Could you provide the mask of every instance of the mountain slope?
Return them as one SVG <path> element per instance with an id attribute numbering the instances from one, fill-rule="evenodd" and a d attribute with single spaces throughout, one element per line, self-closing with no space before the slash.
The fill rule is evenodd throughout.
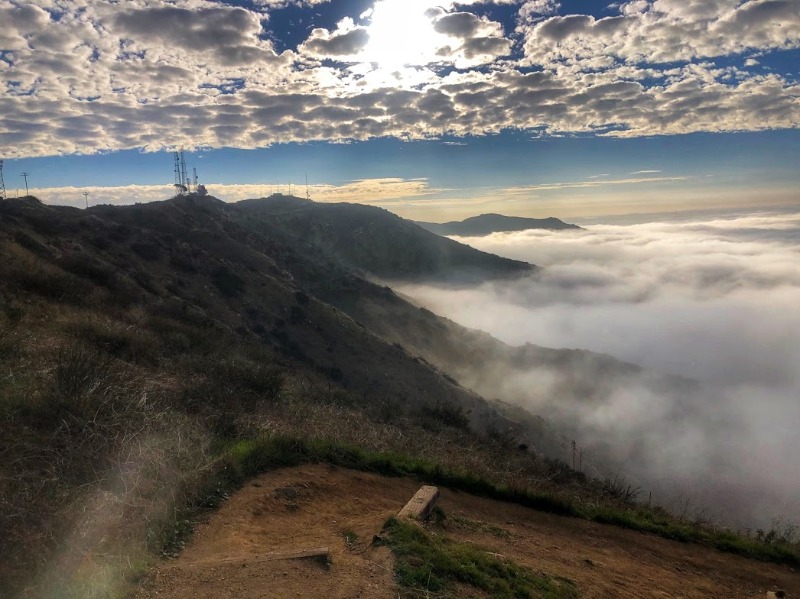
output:
<path id="1" fill-rule="evenodd" d="M 456 381 L 514 400 L 496 381 L 542 364 L 552 369 L 564 390 L 546 404 L 606 401 L 608 384 L 640 373 L 638 368 L 587 352 L 507 347 L 485 334 L 470 331 L 415 306 L 385 287 L 366 279 L 377 274 L 354 269 L 297 229 L 276 226 L 277 219 L 210 198 L 188 196 L 151 204 L 121 207 L 99 206 L 86 210 L 46 206 L 32 198 L 0 202 L 0 393 L 0 500 L 0 594 L 19 598 L 86 597 L 99 588 L 114 596 L 155 554 L 176 552 L 191 514 L 215 506 L 248 477 L 263 470 L 314 459 L 349 467 L 358 463 L 378 471 L 417 472 L 486 489 L 533 493 L 551 507 L 582 514 L 583 507 L 623 510 L 621 520 L 650 531 L 655 516 L 666 535 L 672 525 L 656 507 L 643 514 L 623 488 L 592 479 L 566 465 L 568 442 L 542 419 L 506 402 L 486 400 Z M 770 559 L 785 560 L 781 544 Z"/>
<path id="2" fill-rule="evenodd" d="M 417 222 L 418 225 L 434 233 L 444 236 L 483 236 L 498 232 L 509 232 L 533 229 L 559 230 L 580 229 L 577 225 L 566 223 L 556 218 L 552 217 L 541 219 L 518 217 L 512 217 L 491 213 L 468 218 L 461 221 L 454 221 L 442 223 Z"/>
<path id="3" fill-rule="evenodd" d="M 301 243 L 306 251 L 315 251 L 319 259 L 334 257 L 345 266 L 368 272 L 384 280 L 470 282 L 532 273 L 536 267 L 523 262 L 502 258 L 438 236 L 383 209 L 363 205 L 318 203 L 287 196 L 274 196 L 264 199 L 243 201 L 236 204 L 236 210 L 246 218 L 258 222 L 259 230 L 296 247 Z"/>
<path id="4" fill-rule="evenodd" d="M 342 313 L 304 293 L 284 266 L 299 261 L 293 250 L 238 223 L 239 209 L 213 198 L 179 197 L 169 201 L 126 207 L 99 206 L 88 211 L 48 206 L 35 202 L 2 204 L 2 233 L 36 251 L 39 260 L 64 268 L 70 273 L 107 283 L 109 295 L 128 294 L 128 301 L 139 300 L 154 304 L 178 304 L 183 312 L 190 310 L 243 336 L 256 339 L 338 381 L 357 394 L 379 385 L 390 402 L 410 410 L 452 401 L 471 414 L 476 426 L 493 421 L 480 397 L 444 379 L 438 372 L 384 341 Z M 332 275 L 323 276 L 324 269 L 315 268 L 312 274 L 331 282 Z M 80 278 L 73 283 L 81 288 Z"/>
<path id="5" fill-rule="evenodd" d="M 311 209 L 309 203 L 291 198 L 274 198 L 241 202 L 232 206 L 233 211 L 243 209 L 246 215 L 245 226 L 280 237 L 285 247 L 293 250 L 291 256 L 273 254 L 295 281 L 311 294 L 347 314 L 389 343 L 400 345 L 412 355 L 418 356 L 481 395 L 494 401 L 495 406 L 519 425 L 515 430 L 521 440 L 547 455 L 565 460 L 570 456 L 570 439 L 597 437 L 596 431 L 582 428 L 573 414 L 589 408 L 597 410 L 614 399 L 619 388 L 641 388 L 649 392 L 675 396 L 673 418 L 690 417 L 697 408 L 686 399 L 694 386 L 693 382 L 649 372 L 609 356 L 583 350 L 546 348 L 530 345 L 511 347 L 482 332 L 468 329 L 419 307 L 380 283 L 385 265 L 382 261 L 373 271 L 365 260 L 357 273 L 328 252 L 331 240 L 304 235 L 301 216 Z M 609 470 L 618 470 L 618 464 L 634 462 L 642 456 L 634 444 L 624 446 L 608 443 L 600 447 L 587 442 L 586 447 L 594 465 Z M 321 205 L 313 209 L 314 227 L 324 231 L 338 229 L 337 235 L 346 235 L 346 217 L 356 205 Z M 369 238 L 361 237 L 359 251 L 366 255 L 382 253 Z M 297 221 L 290 227 L 284 226 L 281 209 L 287 207 Z M 292 212 L 299 201 L 306 210 Z M 388 242 L 383 236 L 376 244 L 382 246 Z M 391 226 L 398 221 L 395 216 L 387 220 Z"/>

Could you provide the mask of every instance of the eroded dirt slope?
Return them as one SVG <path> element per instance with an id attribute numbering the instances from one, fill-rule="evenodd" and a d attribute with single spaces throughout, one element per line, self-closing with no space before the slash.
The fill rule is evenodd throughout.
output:
<path id="1" fill-rule="evenodd" d="M 395 597 L 391 556 L 387 548 L 370 545 L 388 517 L 395 514 L 421 485 L 417 480 L 389 478 L 322 465 L 277 470 L 257 477 L 196 529 L 193 539 L 181 555 L 156 567 L 135 595 L 138 599 L 239 597 L 244 598 L 323 597 L 327 599 L 359 597 Z M 567 577 L 575 582 L 582 598 L 693 598 L 718 597 L 737 599 L 765 597 L 768 590 L 783 588 L 793 597 L 800 591 L 800 574 L 785 566 L 764 564 L 699 546 L 683 544 L 614 527 L 541 513 L 521 507 L 442 489 L 440 505 L 447 517 L 442 526 L 434 526 L 433 531 L 477 544 L 544 573 Z M 276 554 L 324 546 L 330 548 L 331 564 L 326 566 L 310 560 L 274 559 Z"/>

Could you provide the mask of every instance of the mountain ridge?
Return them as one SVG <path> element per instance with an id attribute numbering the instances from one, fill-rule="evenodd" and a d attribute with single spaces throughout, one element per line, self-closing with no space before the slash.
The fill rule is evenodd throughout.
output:
<path id="1" fill-rule="evenodd" d="M 476 216 L 467 218 L 461 221 L 451 221 L 443 223 L 436 223 L 416 221 L 418 225 L 434 233 L 444 236 L 484 236 L 499 232 L 513 232 L 533 229 L 558 230 L 573 230 L 582 229 L 579 226 L 565 222 L 555 217 L 549 217 L 540 219 L 536 218 L 509 216 L 493 213 L 487 213 Z"/>

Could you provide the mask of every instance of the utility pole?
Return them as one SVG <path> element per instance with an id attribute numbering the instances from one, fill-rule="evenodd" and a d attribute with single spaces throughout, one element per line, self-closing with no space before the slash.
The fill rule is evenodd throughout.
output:
<path id="1" fill-rule="evenodd" d="M 86 210 L 89 207 L 88 200 L 89 193 L 84 191 L 82 195 L 84 196 L 85 200 Z"/>
<path id="2" fill-rule="evenodd" d="M 23 177 L 25 181 L 26 195 L 27 197 L 29 195 L 28 180 L 29 173 L 25 172 L 24 172 L 20 174 Z"/>

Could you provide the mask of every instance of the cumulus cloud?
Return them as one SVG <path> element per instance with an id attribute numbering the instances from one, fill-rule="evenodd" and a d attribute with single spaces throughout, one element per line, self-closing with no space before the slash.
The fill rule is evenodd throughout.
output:
<path id="1" fill-rule="evenodd" d="M 517 30 L 509 31 L 474 6 L 501 2 L 437 2 L 433 0 L 380 0 L 370 12 L 345 18 L 332 30 L 316 27 L 301 44 L 278 54 L 273 46 L 270 13 L 285 5 L 283 1 L 264 0 L 253 10 L 221 1 L 189 0 L 91 0 L 69 2 L 0 0 L 0 120 L 0 142 L 7 158 L 139 148 L 156 150 L 171 146 L 256 148 L 284 142 L 360 140 L 388 136 L 410 139 L 495 133 L 509 128 L 528 129 L 544 136 L 580 132 L 598 135 L 633 136 L 799 127 L 799 84 L 776 72 L 714 62 L 713 57 L 795 48 L 800 44 L 797 3 L 777 0 L 739 2 L 625 2 L 614 16 L 562 15 L 557 2 L 502 2 L 518 6 Z M 319 2 L 293 2 L 306 7 Z"/>
<path id="2" fill-rule="evenodd" d="M 346 57 L 353 57 L 366 47 L 369 40 L 369 33 L 365 27 L 357 26 L 351 18 L 346 18 L 339 23 L 337 29 L 332 32 L 319 28 L 313 30 L 309 38 L 300 46 L 300 51 L 320 58 L 329 57 L 341 58 Z"/>
<path id="3" fill-rule="evenodd" d="M 560 61 L 591 62 L 598 56 L 610 56 L 631 63 L 664 63 L 735 54 L 755 48 L 766 50 L 797 48 L 800 44 L 800 11 L 795 0 L 724 0 L 716 1 L 694 0 L 690 1 L 658 0 L 652 2 L 636 1 L 623 3 L 619 8 L 621 15 L 598 19 L 590 15 L 574 15 L 556 16 L 524 27 L 526 57 L 530 63 L 547 64 Z"/>
<path id="4" fill-rule="evenodd" d="M 793 448 L 800 411 L 796 399 L 800 394 L 800 313 L 800 213 L 784 211 L 626 225 L 592 225 L 581 231 L 532 231 L 461 240 L 481 249 L 545 266 L 539 277 L 460 290 L 414 286 L 400 289 L 432 310 L 468 326 L 484 330 L 509 343 L 588 349 L 641 365 L 650 371 L 694 379 L 699 388 L 679 381 L 655 384 L 645 374 L 608 389 L 602 377 L 596 379 L 597 393 L 585 401 L 569 401 L 560 390 L 566 384 L 562 374 L 542 367 L 516 371 L 480 391 L 514 400 L 554 420 L 579 439 L 589 457 L 603 453 L 615 457 L 618 467 L 665 501 L 689 489 L 698 505 L 710 506 L 712 514 L 748 524 L 766 525 L 772 516 L 797 514 L 796 482 L 800 477 L 800 463 Z"/>

